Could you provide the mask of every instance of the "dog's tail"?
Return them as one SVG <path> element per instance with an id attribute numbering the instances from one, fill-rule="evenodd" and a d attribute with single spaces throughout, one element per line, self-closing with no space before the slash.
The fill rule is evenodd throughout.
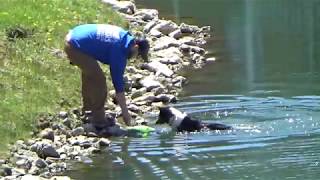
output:
<path id="1" fill-rule="evenodd" d="M 231 126 L 220 123 L 206 123 L 203 125 L 207 128 L 211 130 L 231 130 L 232 128 Z"/>

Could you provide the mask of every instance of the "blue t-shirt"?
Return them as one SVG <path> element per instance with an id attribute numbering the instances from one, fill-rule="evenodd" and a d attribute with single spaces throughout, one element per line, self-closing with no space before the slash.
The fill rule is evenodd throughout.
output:
<path id="1" fill-rule="evenodd" d="M 103 63 L 109 65 L 113 84 L 116 92 L 124 92 L 124 82 L 123 77 L 127 61 L 129 50 L 131 45 L 134 41 L 134 37 L 127 31 L 119 27 L 111 25 L 105 24 L 87 24 L 83 25 L 80 25 L 71 30 L 71 37 L 69 41 L 74 47 Z"/>

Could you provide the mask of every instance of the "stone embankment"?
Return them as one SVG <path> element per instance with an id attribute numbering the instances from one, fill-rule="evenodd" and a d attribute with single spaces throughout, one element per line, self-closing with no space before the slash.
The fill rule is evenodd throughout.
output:
<path id="1" fill-rule="evenodd" d="M 157 112 L 158 107 L 168 103 L 176 102 L 178 94 L 186 80 L 186 78 L 178 74 L 180 69 L 187 66 L 197 68 L 201 68 L 207 61 L 214 61 L 214 58 L 205 58 L 206 51 L 203 47 L 209 34 L 210 27 L 199 27 L 183 23 L 179 25 L 171 21 L 159 19 L 159 12 L 155 9 L 137 9 L 134 3 L 130 1 L 102 0 L 103 3 L 107 3 L 115 9 L 127 19 L 133 29 L 143 29 L 141 33 L 145 33 L 151 44 L 151 46 L 149 62 L 143 62 L 133 65 L 127 67 L 125 79 L 126 81 L 126 94 L 130 112 L 138 124 L 148 123 L 142 116 L 147 112 Z M 35 179 L 69 179 L 69 177 L 59 176 L 68 169 L 73 169 L 69 165 L 77 161 L 87 163 L 91 162 L 90 156 L 94 154 L 100 153 L 110 145 L 110 141 L 104 136 L 111 135 L 125 135 L 122 130 L 126 130 L 118 124 L 111 129 L 107 129 L 105 133 L 98 132 L 87 123 L 88 119 L 81 114 L 80 108 L 76 108 L 66 112 L 61 112 L 55 115 L 40 119 L 37 126 L 38 132 L 35 132 L 35 138 L 25 141 L 18 141 L 11 147 L 10 157 L 4 160 L 0 160 L 0 178 L 5 179 L 20 179 L 24 180 Z M 111 92 L 106 107 L 106 113 L 110 114 L 110 118 L 119 116 L 121 111 L 119 107 L 113 102 L 114 92 Z"/>

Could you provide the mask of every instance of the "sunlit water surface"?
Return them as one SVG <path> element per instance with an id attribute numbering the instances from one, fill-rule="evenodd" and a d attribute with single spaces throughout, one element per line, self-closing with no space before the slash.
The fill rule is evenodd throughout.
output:
<path id="1" fill-rule="evenodd" d="M 319 144 L 320 138 L 320 96 L 299 96 L 286 99 L 278 97 L 250 97 L 230 95 L 209 96 L 195 96 L 186 98 L 180 103 L 176 107 L 189 113 L 192 117 L 201 119 L 208 122 L 216 121 L 231 125 L 235 128 L 231 131 L 209 132 L 203 132 L 188 134 L 178 134 L 170 132 L 168 127 L 157 127 L 157 132 L 146 138 L 122 138 L 114 139 L 111 147 L 101 154 L 96 156 L 92 164 L 77 164 L 75 170 L 68 173 L 76 179 L 193 179 L 239 179 L 243 178 L 256 179 L 282 179 L 286 178 L 309 179 L 317 179 L 320 174 L 320 148 Z"/>

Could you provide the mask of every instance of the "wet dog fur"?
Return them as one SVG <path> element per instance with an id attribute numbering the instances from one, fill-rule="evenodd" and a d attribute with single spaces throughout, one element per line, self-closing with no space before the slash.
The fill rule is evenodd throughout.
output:
<path id="1" fill-rule="evenodd" d="M 186 131 L 187 132 L 191 132 L 200 131 L 205 129 L 214 130 L 229 130 L 233 128 L 231 126 L 220 123 L 206 123 L 202 122 L 199 120 L 193 119 L 185 113 L 182 112 L 175 108 L 171 107 L 161 107 L 159 108 L 160 112 L 156 124 L 169 124 L 172 128 L 178 130 L 176 131 L 182 132 Z"/>

